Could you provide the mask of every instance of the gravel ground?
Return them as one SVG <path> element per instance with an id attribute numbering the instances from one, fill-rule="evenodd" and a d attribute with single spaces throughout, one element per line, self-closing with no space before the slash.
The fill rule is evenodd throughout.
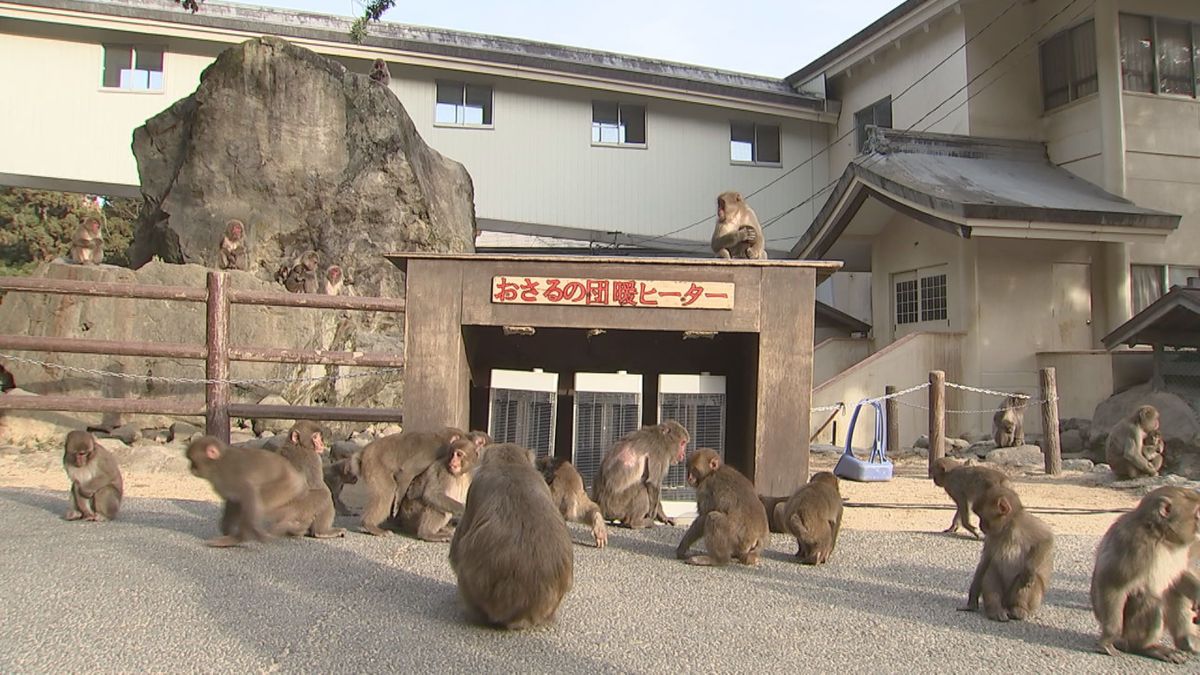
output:
<path id="1" fill-rule="evenodd" d="M 548 672 L 781 671 L 900 672 L 1195 672 L 1200 657 L 1180 669 L 1135 656 L 1109 657 L 1094 652 L 1097 628 L 1088 604 L 1087 587 L 1096 535 L 1062 535 L 1057 539 L 1056 568 L 1044 608 L 1032 621 L 1002 624 L 959 611 L 981 544 L 969 538 L 931 533 L 844 530 L 831 564 L 817 569 L 790 562 L 794 544 L 780 534 L 758 568 L 696 569 L 673 559 L 682 528 L 661 527 L 641 532 L 613 529 L 607 550 L 593 549 L 586 529 L 575 526 L 575 584 L 551 626 L 514 634 L 465 624 L 444 546 L 399 537 L 375 538 L 353 532 L 338 540 L 285 540 L 225 551 L 205 548 L 200 539 L 215 534 L 217 504 L 186 500 L 130 498 L 116 523 L 63 522 L 64 491 L 0 487 L 0 530 L 7 543 L 0 554 L 0 672 L 253 672 Z"/>

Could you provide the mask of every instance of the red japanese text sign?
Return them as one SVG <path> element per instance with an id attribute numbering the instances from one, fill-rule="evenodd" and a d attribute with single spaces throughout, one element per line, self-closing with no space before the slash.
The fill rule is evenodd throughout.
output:
<path id="1" fill-rule="evenodd" d="M 492 282 L 491 298 L 493 303 L 510 304 L 540 304 L 582 306 L 730 310 L 734 307 L 734 283 L 727 282 L 644 280 L 507 276 L 494 276 Z"/>

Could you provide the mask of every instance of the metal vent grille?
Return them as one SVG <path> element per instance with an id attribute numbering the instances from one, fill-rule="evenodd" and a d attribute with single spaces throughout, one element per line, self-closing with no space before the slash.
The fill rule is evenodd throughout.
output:
<path id="1" fill-rule="evenodd" d="M 549 392 L 507 389 L 492 389 L 489 422 L 489 433 L 497 443 L 515 443 L 535 451 L 538 458 L 553 454 L 557 394 Z"/>
<path id="2" fill-rule="evenodd" d="M 659 421 L 675 420 L 684 426 L 690 434 L 689 453 L 698 448 L 711 448 L 717 451 L 723 462 L 725 458 L 725 428 L 726 394 L 661 393 L 659 397 Z M 694 500 L 694 490 L 687 485 L 685 462 L 671 467 L 663 484 L 662 500 Z"/>
<path id="3" fill-rule="evenodd" d="M 640 427 L 640 394 L 630 393 L 593 392 L 577 391 L 575 398 L 574 441 L 573 463 L 580 473 L 589 492 L 604 454 L 618 439 Z"/>

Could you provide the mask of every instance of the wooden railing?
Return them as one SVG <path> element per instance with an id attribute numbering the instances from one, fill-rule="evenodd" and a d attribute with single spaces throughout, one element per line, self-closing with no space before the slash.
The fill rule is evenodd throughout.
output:
<path id="1" fill-rule="evenodd" d="M 0 396 L 0 409 L 204 416 L 207 432 L 229 442 L 231 416 L 364 422 L 402 421 L 401 409 L 309 406 L 281 406 L 235 403 L 230 402 L 230 362 L 246 362 L 403 368 L 403 356 L 383 353 L 228 346 L 230 306 L 234 304 L 285 307 L 404 312 L 406 303 L 401 299 L 370 297 L 350 297 L 237 290 L 228 288 L 226 274 L 219 272 L 208 272 L 206 289 L 188 287 L 33 278 L 0 277 L 0 291 L 117 298 L 164 300 L 206 304 L 206 344 L 97 340 L 73 338 L 0 335 L 0 349 L 25 351 L 204 360 L 206 365 L 205 400 L 112 398 L 64 396 Z"/>

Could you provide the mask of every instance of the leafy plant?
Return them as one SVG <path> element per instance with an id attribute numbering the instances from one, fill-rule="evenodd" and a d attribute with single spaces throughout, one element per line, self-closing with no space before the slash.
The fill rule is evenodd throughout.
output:
<path id="1" fill-rule="evenodd" d="M 7 274 L 27 272 L 35 265 L 67 254 L 75 228 L 87 217 L 96 216 L 102 220 L 105 245 L 105 263 L 123 266 L 129 265 L 126 253 L 130 244 L 140 205 L 137 200 L 126 198 L 112 198 L 72 193 L 11 188 L 0 188 L 0 271 Z"/>

